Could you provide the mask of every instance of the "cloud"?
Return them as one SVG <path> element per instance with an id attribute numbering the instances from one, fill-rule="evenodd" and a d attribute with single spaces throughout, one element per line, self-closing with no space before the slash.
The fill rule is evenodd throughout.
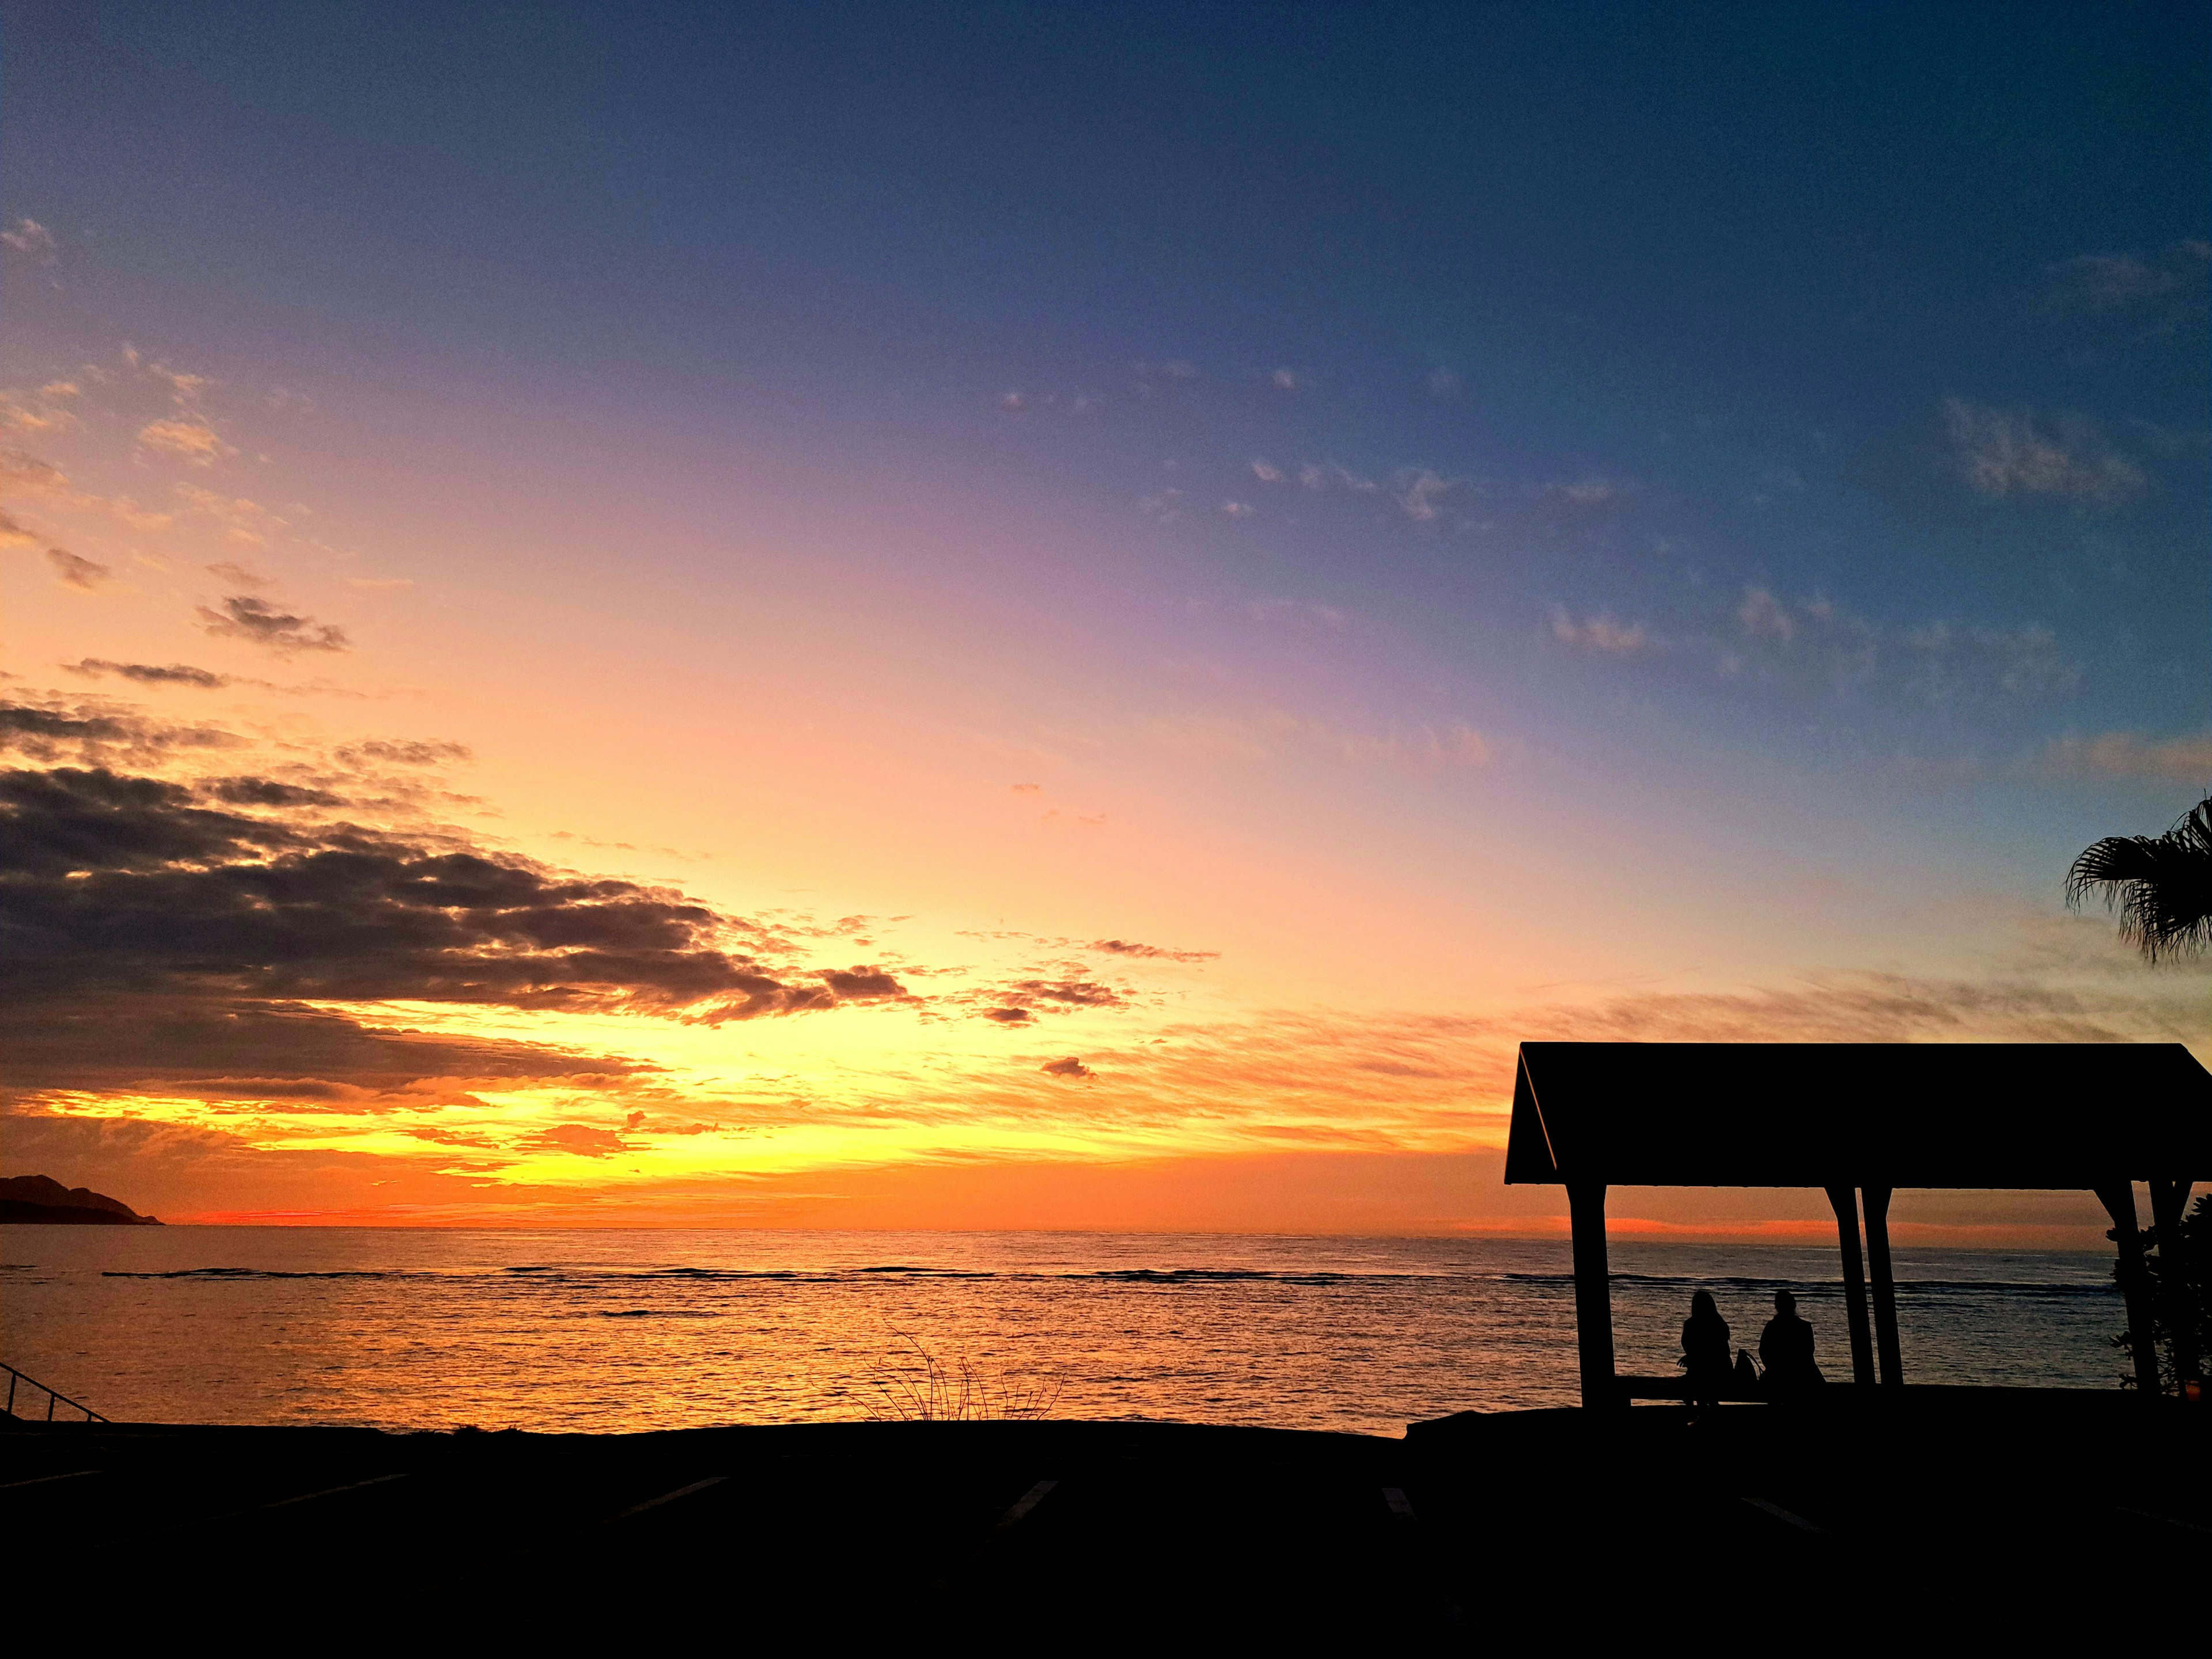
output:
<path id="1" fill-rule="evenodd" d="M 2008 627 L 1938 620 L 1908 628 L 1879 625 L 1822 597 L 1791 599 L 1762 586 L 1748 586 L 1724 611 L 1661 635 L 1643 623 L 1622 623 L 1606 613 L 1582 620 L 1555 607 L 1551 632 L 1563 643 L 1613 656 L 1673 665 L 1675 671 L 1758 685 L 1763 692 L 1799 700 L 1912 702 L 1932 707 L 1961 707 L 2072 695 L 2081 685 L 2084 672 L 2051 629 L 2034 623 Z"/>
<path id="2" fill-rule="evenodd" d="M 19 254 L 43 263 L 52 263 L 58 257 L 59 243 L 52 232 L 36 221 L 22 216 L 7 228 L 0 231 L 0 243 Z"/>
<path id="3" fill-rule="evenodd" d="M 1295 392 L 1303 384 L 1301 376 L 1292 368 L 1285 367 L 1274 369 L 1269 376 L 1270 382 L 1275 388 L 1286 392 Z"/>
<path id="4" fill-rule="evenodd" d="M 994 1001 L 1008 1007 L 1056 1012 L 1127 1006 L 1127 999 L 1114 988 L 1087 979 L 1070 977 L 1058 980 L 1030 979 L 1015 981 L 988 994 Z"/>
<path id="5" fill-rule="evenodd" d="M 1768 684 L 1798 680 L 1836 696 L 1886 690 L 1933 705 L 2071 693 L 2081 684 L 2081 666 L 2063 653 L 2053 632 L 2038 625 L 2006 628 L 1936 621 L 1901 630 L 1880 627 L 1821 598 L 1788 603 L 1766 588 L 1747 586 L 1733 615 L 1739 636 L 1719 647 L 1719 667 L 1726 678 L 1749 673 Z"/>
<path id="6" fill-rule="evenodd" d="M 1486 765 L 1498 757 L 1499 745 L 1480 731 L 1461 723 L 1424 724 L 1410 730 L 1376 733 L 1352 729 L 1325 719 L 1303 717 L 1283 710 L 1255 714 L 1192 714 L 1158 717 L 1147 723 L 1146 730 L 1154 739 L 1174 750 L 1218 760 L 1259 762 L 1301 750 L 1354 766 L 1377 765 L 1428 772 Z"/>
<path id="7" fill-rule="evenodd" d="M 2136 779 L 2179 783 L 2199 788 L 2212 788 L 2212 729 L 2201 733 L 2157 740 L 2132 732 L 2112 732 L 2090 737 L 2070 735 L 2050 740 L 2036 757 L 2031 769 L 2040 774 L 2061 778 Z"/>
<path id="8" fill-rule="evenodd" d="M 1067 1080 L 1088 1079 L 1096 1074 L 1077 1057 L 1070 1056 L 1050 1061 L 1039 1067 L 1040 1071 L 1048 1076 Z"/>
<path id="9" fill-rule="evenodd" d="M 137 441 L 149 448 L 176 456 L 196 466 L 209 466 L 238 453 L 235 448 L 224 441 L 205 420 L 195 416 L 166 417 L 149 422 L 137 432 Z"/>
<path id="10" fill-rule="evenodd" d="M 2095 422 L 2080 415 L 2039 416 L 2027 410 L 2006 410 L 1951 398 L 1943 405 L 1950 467 L 1975 493 L 1995 500 L 2045 496 L 2111 508 L 2143 492 L 2149 481 L 2143 469 L 2113 448 Z"/>
<path id="11" fill-rule="evenodd" d="M 58 467 L 21 450 L 0 451 L 0 489 L 15 493 L 36 493 L 61 488 L 68 481 Z"/>
<path id="12" fill-rule="evenodd" d="M 1251 470 L 1256 479 L 1263 483 L 1273 483 L 1285 482 L 1285 476 L 1283 471 L 1264 459 L 1255 459 L 1250 464 Z"/>
<path id="13" fill-rule="evenodd" d="M 0 511 L 0 548 L 15 547 L 36 547 L 42 538 L 26 528 L 11 515 Z"/>
<path id="14" fill-rule="evenodd" d="M 896 979 L 870 967 L 793 977 L 762 959 L 777 938 L 668 889 L 586 875 L 473 847 L 453 832 L 403 835 L 325 817 L 331 795 L 255 776 L 214 779 L 198 787 L 99 767 L 0 770 L 0 1004 L 8 1032 L 53 1029 L 39 1049 L 43 1087 L 82 1087 L 113 1074 L 273 1077 L 284 1068 L 264 1052 L 226 1040 L 224 1032 L 310 1030 L 342 1048 L 367 1027 L 392 1022 L 345 1011 L 340 1024 L 301 1027 L 304 1006 L 424 1002 L 544 1011 L 636 1013 L 709 1025 L 905 996 Z M 487 1050 L 506 1070 L 541 1076 L 582 1069 L 585 1062 L 557 1054 L 549 1068 L 522 1044 Z M 341 1052 L 316 1061 L 316 1077 L 356 1081 Z M 33 743 L 87 734 L 34 729 Z M 592 1062 L 600 1072 L 635 1071 L 631 1062 Z M 133 737 L 120 716 L 104 739 Z"/>
<path id="15" fill-rule="evenodd" d="M 301 651 L 343 652 L 351 648 L 344 632 L 336 625 L 318 623 L 311 617 L 282 612 L 264 600 L 250 595 L 233 595 L 222 599 L 220 610 L 196 606 L 203 629 L 212 636 L 240 639 L 262 647 L 282 657 Z"/>
<path id="16" fill-rule="evenodd" d="M 242 547 L 264 547 L 276 532 L 287 527 L 286 520 L 259 503 L 246 498 L 227 496 L 189 483 L 179 483 L 173 489 L 192 511 L 210 518 L 222 526 L 227 539 Z M 211 566 L 219 572 L 223 567 Z"/>
<path id="17" fill-rule="evenodd" d="M 333 757 L 345 764 L 356 766 L 370 763 L 396 765 L 427 767 L 471 760 L 473 753 L 465 744 L 443 740 L 371 739 L 335 749 Z"/>
<path id="18" fill-rule="evenodd" d="M 232 683 L 229 677 L 183 664 L 156 665 L 87 658 L 76 664 L 64 665 L 68 672 L 89 678 L 112 675 L 140 684 L 193 686 L 204 689 L 219 689 Z"/>
<path id="19" fill-rule="evenodd" d="M 1181 951 L 1115 939 L 1094 941 L 1090 948 L 1103 952 L 1132 958 L 1173 960 L 1188 963 L 1218 959 L 1218 952 L 1205 951 Z"/>
<path id="20" fill-rule="evenodd" d="M 1464 389 L 1463 377 L 1451 368 L 1438 367 L 1431 370 L 1424 378 L 1423 384 L 1430 396 L 1440 399 L 1455 398 Z"/>
<path id="21" fill-rule="evenodd" d="M 1590 616 L 1577 623 L 1564 606 L 1553 606 L 1550 625 L 1553 637 L 1562 643 L 1613 654 L 1632 654 L 1655 647 L 1655 638 L 1642 622 L 1622 623 L 1607 611 Z"/>
<path id="22" fill-rule="evenodd" d="M 1221 509 L 1224 514 L 1233 519 L 1243 519 L 1254 516 L 1256 510 L 1252 505 L 1232 500 L 1224 501 Z"/>
<path id="23" fill-rule="evenodd" d="M 616 1079 L 652 1070 L 638 1062 L 525 1042 L 431 1035 L 289 1001 L 132 992 L 0 1002 L 0 1088 L 26 1091 L 162 1091 L 215 1099 L 311 1099 L 392 1094 L 429 1080 Z"/>
<path id="24" fill-rule="evenodd" d="M 1353 472 L 1338 464 L 1309 462 L 1301 465 L 1297 474 L 1298 483 L 1308 489 L 1321 491 L 1334 487 L 1346 488 L 1358 493 L 1374 493 L 1382 487 L 1373 479 Z"/>
<path id="25" fill-rule="evenodd" d="M 1795 639 L 1797 630 L 1796 619 L 1770 590 L 1761 587 L 1747 587 L 1735 613 L 1736 622 L 1745 634 L 1755 639 L 1772 640 L 1785 645 Z"/>
<path id="26" fill-rule="evenodd" d="M 95 591 L 106 584 L 113 574 L 111 567 L 56 547 L 46 549 L 46 557 L 55 571 L 58 580 L 66 585 L 88 592 Z"/>
<path id="27" fill-rule="evenodd" d="M 601 1158 L 633 1150 L 617 1131 L 567 1122 L 532 1134 L 518 1144 L 524 1150 L 562 1152 L 583 1157 Z"/>
<path id="28" fill-rule="evenodd" d="M 2208 288 L 2212 288 L 2212 243 L 2193 239 L 2179 241 L 2148 257 L 2131 253 L 2087 255 L 2050 266 L 2045 307 L 2054 312 L 2147 320 L 2159 331 L 2168 330 L 2206 311 Z"/>
<path id="29" fill-rule="evenodd" d="M 1316 625 L 1331 631 L 1340 631 L 1348 626 L 1351 620 L 1346 612 L 1334 607 L 1289 599 L 1263 599 L 1249 602 L 1244 613 L 1257 623 L 1288 623 L 1309 629 Z"/>
<path id="30" fill-rule="evenodd" d="M 230 586 L 247 587 L 264 587 L 270 585 L 270 579 L 250 568 L 234 562 L 228 561 L 203 567 L 208 573 L 216 576 Z"/>
<path id="31" fill-rule="evenodd" d="M 99 703 L 73 704 L 57 698 L 43 702 L 0 701 L 0 752 L 15 751 L 43 762 L 71 759 L 98 763 L 119 757 L 137 763 L 179 751 L 240 747 L 241 738 L 216 728 L 177 726 L 149 720 L 130 710 Z"/>
<path id="32" fill-rule="evenodd" d="M 1459 486 L 1461 481 L 1445 478 L 1427 469 L 1402 469 L 1394 478 L 1394 495 L 1402 510 L 1413 520 L 1425 523 L 1437 520 L 1443 511 L 1443 498 Z"/>
<path id="33" fill-rule="evenodd" d="M 334 807 L 345 805 L 342 798 L 325 791 L 293 785 L 257 776 L 237 776 L 207 780 L 198 787 L 204 794 L 226 805 L 265 807 Z"/>
<path id="34" fill-rule="evenodd" d="M 1028 1010 L 1012 1006 L 999 1006 L 984 1011 L 981 1018 L 1002 1024 L 1026 1024 L 1033 1022 L 1034 1017 Z"/>
<path id="35" fill-rule="evenodd" d="M 1578 507 L 1595 507 L 1611 503 L 1626 493 L 1623 486 L 1602 477 L 1591 477 L 1565 483 L 1554 483 L 1547 487 L 1546 495 L 1554 500 Z"/>
<path id="36" fill-rule="evenodd" d="M 857 966 L 848 970 L 821 970 L 819 975 L 841 1002 L 879 1002 L 887 1000 L 910 1000 L 910 994 L 894 976 L 878 969 Z"/>
<path id="37" fill-rule="evenodd" d="M 173 370 L 159 360 L 148 360 L 133 348 L 125 345 L 121 355 L 125 365 L 143 377 L 160 386 L 168 393 L 171 402 L 180 408 L 190 408 L 198 404 L 201 393 L 213 382 L 206 376 Z"/>
<path id="38" fill-rule="evenodd" d="M 27 435 L 51 434 L 71 430 L 82 425 L 76 415 L 66 409 L 32 406 L 13 393 L 0 392 L 0 426 Z"/>

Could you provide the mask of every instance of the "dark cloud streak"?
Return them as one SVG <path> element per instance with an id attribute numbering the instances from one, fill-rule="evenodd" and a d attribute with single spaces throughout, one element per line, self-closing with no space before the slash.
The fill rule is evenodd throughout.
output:
<path id="1" fill-rule="evenodd" d="M 319 623 L 311 617 L 282 611 L 261 599 L 250 595 L 232 595 L 222 599 L 219 609 L 195 607 L 204 631 L 215 637 L 238 639 L 264 647 L 282 657 L 302 651 L 337 653 L 350 650 L 350 643 L 343 629 L 334 624 Z"/>

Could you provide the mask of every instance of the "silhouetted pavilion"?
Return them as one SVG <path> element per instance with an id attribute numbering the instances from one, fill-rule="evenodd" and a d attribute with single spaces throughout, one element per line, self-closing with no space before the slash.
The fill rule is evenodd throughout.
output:
<path id="1" fill-rule="evenodd" d="M 1886 1218 L 1893 1188 L 2089 1188 L 2103 1201 L 2118 1231 L 2121 1282 L 2134 1330 L 2150 1328 L 2132 1182 L 2148 1182 L 2158 1224 L 2178 1222 L 2194 1181 L 2212 1178 L 2212 1077 L 2183 1044 L 1721 1044 L 1534 1042 L 1521 1044 L 1504 1176 L 1508 1183 L 1564 1183 L 1571 1210 L 1583 1401 L 1587 1405 L 1626 1403 L 1626 1390 L 1615 1375 L 1605 1220 L 1608 1186 L 1820 1187 L 1838 1218 L 1855 1382 L 1874 1384 L 1878 1343 L 1883 1385 L 1903 1382 Z M 2147 1340 L 2136 1348 L 2138 1384 L 2156 1392 L 2155 1364 Z M 1873 1273 L 1873 1334 L 1869 1337 L 1866 1267 Z"/>

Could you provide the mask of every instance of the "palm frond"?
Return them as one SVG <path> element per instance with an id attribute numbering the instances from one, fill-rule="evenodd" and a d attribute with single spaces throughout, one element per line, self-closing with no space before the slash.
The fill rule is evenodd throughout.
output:
<path id="1" fill-rule="evenodd" d="M 2212 797 L 2207 797 L 2160 836 L 2112 836 L 2097 842 L 2076 858 L 2066 878 L 2065 892 L 2069 907 L 2077 909 L 2090 891 L 2102 887 L 2107 908 L 2119 915 L 2121 936 L 2137 946 L 2148 960 L 2199 953 L 2212 945 Z"/>

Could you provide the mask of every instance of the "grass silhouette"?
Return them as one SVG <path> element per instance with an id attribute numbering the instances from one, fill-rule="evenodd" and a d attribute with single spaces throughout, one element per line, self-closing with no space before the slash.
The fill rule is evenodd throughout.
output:
<path id="1" fill-rule="evenodd" d="M 869 1420 L 892 1422 L 1012 1420 L 1036 1420 L 1049 1417 L 1059 1398 L 1064 1380 L 1059 1371 L 1024 1374 L 1003 1371 L 994 1374 L 979 1368 L 963 1356 L 950 1362 L 940 1358 L 913 1335 L 897 1332 L 899 1347 L 891 1351 L 890 1374 L 869 1380 L 873 1396 L 864 1402 Z"/>

